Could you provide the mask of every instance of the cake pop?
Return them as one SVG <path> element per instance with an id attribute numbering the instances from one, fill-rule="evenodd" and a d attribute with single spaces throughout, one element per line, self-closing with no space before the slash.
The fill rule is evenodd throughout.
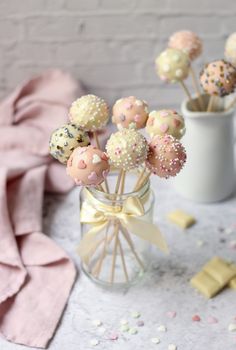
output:
<path id="1" fill-rule="evenodd" d="M 93 132 L 102 128 L 106 125 L 109 119 L 109 109 L 107 103 L 102 99 L 92 94 L 83 96 L 72 103 L 71 107 L 69 112 L 70 120 L 80 126 L 80 128 L 84 130 Z"/>
<path id="2" fill-rule="evenodd" d="M 112 134 L 109 139 L 106 146 L 107 153 L 111 163 L 115 168 L 122 169 L 126 171 L 139 166 L 144 162 L 147 156 L 148 147 L 147 142 L 143 135 L 142 135 L 137 131 L 131 128 L 127 129 L 124 129 Z"/>
<path id="3" fill-rule="evenodd" d="M 118 129 L 122 128 L 128 128 L 130 124 L 134 124 L 138 130 L 139 129 L 144 128 L 148 117 L 148 107 L 146 102 L 137 98 L 133 96 L 131 96 L 124 98 L 120 99 L 114 104 L 113 109 L 113 114 L 112 121 L 117 125 Z"/>
<path id="4" fill-rule="evenodd" d="M 52 133 L 49 144 L 50 150 L 50 154 L 61 163 L 66 164 L 66 163 L 74 149 L 79 146 L 80 147 L 88 146 L 90 144 L 90 140 L 88 135 L 85 131 L 81 130 L 78 126 L 72 123 L 68 123 L 57 129 Z"/>
<path id="5" fill-rule="evenodd" d="M 106 178 L 109 172 L 110 168 L 108 158 L 104 152 L 98 149 L 93 146 L 89 146 L 85 147 L 79 147 L 74 150 L 69 159 L 67 163 L 67 174 L 74 179 L 76 185 L 85 186 L 97 186 L 101 184 Z"/>
<path id="6" fill-rule="evenodd" d="M 158 56 L 155 62 L 156 62 L 156 67 L 157 73 L 161 79 L 168 82 L 173 82 L 171 83 L 182 81 L 187 78 L 187 77 L 189 73 L 190 61 L 188 55 L 182 51 L 177 49 L 169 48 L 168 48 Z"/>
<path id="7" fill-rule="evenodd" d="M 206 65 L 200 74 L 200 81 L 203 88 L 206 93 L 210 95 L 213 95 L 222 97 L 231 94 L 234 90 L 236 82 L 236 70 L 230 63 L 223 60 L 218 60 L 210 63 Z"/>
<path id="8" fill-rule="evenodd" d="M 186 160 L 186 152 L 182 144 L 176 139 L 170 135 L 160 136 L 158 135 L 154 137 L 149 145 L 149 149 L 148 156 L 146 162 L 147 166 L 153 174 L 157 175 L 162 178 L 168 178 L 174 176 L 179 173 L 183 166 Z"/>
<path id="9" fill-rule="evenodd" d="M 158 111 L 152 111 L 149 115 L 146 126 L 146 130 L 147 132 L 150 136 L 152 138 L 157 135 L 163 135 L 167 134 L 171 135 L 176 138 L 179 139 L 184 135 L 185 131 L 185 125 L 183 117 L 173 110 L 160 110 Z"/>
<path id="10" fill-rule="evenodd" d="M 235 68 L 236 66 L 236 33 L 232 33 L 228 38 L 225 45 L 225 56 L 226 60 L 230 62 Z"/>
<path id="11" fill-rule="evenodd" d="M 176 32 L 170 37 L 168 45 L 170 48 L 182 50 L 183 51 L 189 56 L 190 60 L 194 60 L 201 55 L 202 51 L 202 42 L 200 38 L 193 32 L 192 31 L 182 30 L 184 31 L 180 31 Z"/>

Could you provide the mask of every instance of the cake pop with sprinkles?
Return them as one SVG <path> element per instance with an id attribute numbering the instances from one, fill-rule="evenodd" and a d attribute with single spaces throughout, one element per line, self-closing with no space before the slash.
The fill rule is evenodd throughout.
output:
<path id="1" fill-rule="evenodd" d="M 69 113 L 70 120 L 78 125 L 81 129 L 94 132 L 104 127 L 107 123 L 109 119 L 109 109 L 107 103 L 101 98 L 91 94 L 82 96 L 82 97 L 73 102 L 70 108 Z"/>
<path id="2" fill-rule="evenodd" d="M 176 82 L 182 81 L 188 77 L 190 66 L 190 61 L 188 55 L 184 52 L 180 50 L 171 48 L 168 48 L 159 55 L 155 61 L 157 73 L 159 76 L 163 81 L 175 83 Z"/>
<path id="3" fill-rule="evenodd" d="M 123 128 L 128 128 L 132 124 L 138 129 L 144 128 L 147 120 L 149 111 L 148 112 L 148 107 L 146 102 L 137 98 L 133 96 L 128 97 L 117 100 L 113 107 L 113 114 L 112 121 L 117 125 L 118 129 Z"/>
<path id="4" fill-rule="evenodd" d="M 225 48 L 225 59 L 231 63 L 235 68 L 236 66 L 236 32 L 232 34 L 231 34 L 226 41 Z"/>
<path id="5" fill-rule="evenodd" d="M 90 140 L 88 135 L 85 131 L 81 130 L 78 126 L 72 123 L 68 123 L 57 129 L 52 133 L 49 144 L 50 154 L 61 163 L 66 164 L 71 154 L 75 148 L 80 147 L 88 146 L 90 144 Z"/>
<path id="6" fill-rule="evenodd" d="M 146 164 L 149 169 L 153 174 L 157 175 L 162 178 L 166 178 L 172 177 L 178 174 L 184 165 L 186 161 L 186 152 L 182 144 L 176 139 L 170 135 L 161 136 L 157 135 L 152 140 L 149 145 L 149 150 L 147 159 Z"/>
<path id="7" fill-rule="evenodd" d="M 194 60 L 201 55 L 202 51 L 202 42 L 200 38 L 193 32 L 192 31 L 182 30 L 184 31 L 179 31 L 174 33 L 170 38 L 168 44 L 169 47 L 175 49 L 181 50 L 186 53 L 189 57 L 192 62 Z"/>
<path id="8" fill-rule="evenodd" d="M 185 125 L 183 117 L 180 115 L 174 110 L 173 110 L 163 109 L 165 110 L 153 111 L 149 114 L 149 115 L 146 126 L 146 130 L 147 132 L 150 136 L 152 138 L 157 135 L 163 135 L 168 134 L 178 139 L 181 139 L 185 132 Z"/>
<path id="9" fill-rule="evenodd" d="M 71 155 L 67 163 L 67 174 L 74 179 L 76 185 L 83 186 L 97 186 L 101 184 L 106 178 L 109 172 L 110 168 L 107 155 L 102 151 L 93 146 L 88 146 L 86 147 L 80 147 L 75 149 Z"/>
<path id="10" fill-rule="evenodd" d="M 234 92 L 236 81 L 236 70 L 230 63 L 223 60 L 216 60 L 206 65 L 200 74 L 200 81 L 203 88 L 206 93 L 210 95 L 213 95 L 222 97 L 230 94 Z"/>
<path id="11" fill-rule="evenodd" d="M 140 134 L 137 130 L 130 128 L 124 129 L 112 134 L 107 142 L 106 149 L 110 162 L 115 168 L 120 169 L 127 171 L 133 168 L 140 166 L 145 160 L 147 156 L 148 147 L 147 142 L 144 136 Z"/>

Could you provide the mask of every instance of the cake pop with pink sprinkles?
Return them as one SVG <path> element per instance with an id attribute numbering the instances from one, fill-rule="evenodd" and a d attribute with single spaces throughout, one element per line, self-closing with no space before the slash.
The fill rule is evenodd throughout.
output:
<path id="1" fill-rule="evenodd" d="M 147 103 L 143 100 L 138 99 L 134 96 L 130 96 L 117 100 L 113 107 L 113 114 L 112 121 L 117 125 L 118 129 L 123 128 L 128 128 L 132 124 L 138 129 L 144 128 L 148 117 L 148 112 L 149 114 Z"/>
<path id="2" fill-rule="evenodd" d="M 74 150 L 69 159 L 67 163 L 67 174 L 74 179 L 76 185 L 83 186 L 97 186 L 101 184 L 106 178 L 109 172 L 110 168 L 107 155 L 102 151 L 93 146 L 89 146 L 87 147 L 79 147 Z"/>
<path id="3" fill-rule="evenodd" d="M 166 178 L 172 177 L 178 174 L 183 167 L 186 161 L 186 152 L 182 144 L 176 139 L 170 135 L 161 136 L 157 135 L 152 140 L 149 145 L 149 150 L 146 162 L 146 164 L 149 169 L 153 174 L 157 175 L 162 178 Z"/>
<path id="4" fill-rule="evenodd" d="M 195 59 L 201 55 L 202 51 L 202 42 L 201 40 L 194 32 L 186 30 L 182 30 L 182 31 L 175 32 L 169 39 L 168 45 L 170 48 L 182 50 L 184 52 L 188 55 L 191 61 L 195 60 Z"/>

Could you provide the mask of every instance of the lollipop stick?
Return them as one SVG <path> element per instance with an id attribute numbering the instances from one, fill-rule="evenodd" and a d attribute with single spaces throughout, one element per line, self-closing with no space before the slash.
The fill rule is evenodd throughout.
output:
<path id="1" fill-rule="evenodd" d="M 225 111 L 227 111 L 234 107 L 236 103 L 236 97 L 235 97 L 228 106 L 229 107 L 226 107 Z"/>
<path id="2" fill-rule="evenodd" d="M 187 96 L 190 102 L 191 100 L 193 103 L 192 103 L 192 107 L 194 111 L 197 111 L 198 109 L 195 103 L 195 101 L 193 102 L 192 99 L 191 95 L 185 83 L 183 83 L 185 82 L 181 80 L 180 82 L 179 80 L 179 82 Z"/>
<path id="3" fill-rule="evenodd" d="M 115 268 L 117 253 L 118 244 L 119 236 L 118 238 L 119 232 L 119 223 L 116 223 L 115 226 L 115 230 L 114 234 L 115 236 L 115 240 L 113 252 L 112 261 L 111 272 L 110 279 L 110 283 L 113 283 L 114 281 L 115 272 Z"/>
<path id="4" fill-rule="evenodd" d="M 149 178 L 151 176 L 152 172 L 150 170 L 140 181 L 137 187 L 138 188 L 135 188 L 136 191 L 140 189 L 145 183 Z"/>
<path id="5" fill-rule="evenodd" d="M 140 181 L 144 175 L 146 170 L 145 167 L 144 167 L 141 173 L 140 173 L 134 188 L 134 192 L 138 186 Z"/>
<path id="6" fill-rule="evenodd" d="M 120 190 L 120 194 L 123 194 L 124 193 L 125 183 L 126 172 L 124 169 L 122 173 L 121 183 Z"/>
<path id="7" fill-rule="evenodd" d="M 200 91 L 198 83 L 196 77 L 195 73 L 192 67 L 190 67 L 190 72 L 192 79 L 194 88 L 196 92 L 198 98 L 198 102 L 200 106 L 200 110 L 204 111 L 204 103 L 203 99 L 201 95 L 201 91 Z"/>
<path id="8" fill-rule="evenodd" d="M 118 245 L 120 252 L 121 259 L 124 272 L 126 281 L 127 283 L 129 280 L 127 269 L 125 261 L 123 249 L 119 238 L 118 239 Z"/>
<path id="9" fill-rule="evenodd" d="M 133 243 L 131 239 L 128 231 L 121 225 L 120 228 L 123 235 L 128 244 L 138 263 L 144 271 L 144 266 L 141 259 L 140 258 L 135 250 Z"/>
<path id="10" fill-rule="evenodd" d="M 93 134 L 96 145 L 98 149 L 102 149 L 101 148 L 98 136 L 96 131 L 94 131 Z M 105 187 L 107 193 L 109 193 L 109 188 L 108 184 L 107 179 L 104 179 L 104 183 Z"/>
<path id="11" fill-rule="evenodd" d="M 213 111 L 214 97 L 215 96 L 210 96 L 210 97 L 207 108 L 207 112 L 212 112 Z"/>

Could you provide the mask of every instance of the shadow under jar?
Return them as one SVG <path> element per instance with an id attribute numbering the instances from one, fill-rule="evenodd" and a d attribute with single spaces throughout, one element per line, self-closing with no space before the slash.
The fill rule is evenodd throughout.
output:
<path id="1" fill-rule="evenodd" d="M 135 172 L 126 173 L 125 186 L 125 193 L 116 195 L 113 193 L 108 194 L 95 188 L 82 188 L 80 195 L 81 223 L 81 239 L 79 251 L 81 252 L 82 268 L 86 275 L 95 282 L 106 287 L 113 286 L 121 287 L 131 285 L 137 282 L 144 274 L 148 267 L 150 260 L 151 243 L 137 235 L 137 229 L 138 221 L 143 220 L 149 223 L 153 222 L 154 195 L 151 189 L 149 180 L 144 183 L 138 191 L 132 191 L 138 178 Z M 110 189 L 115 188 L 118 173 L 113 172 L 107 177 Z"/>

